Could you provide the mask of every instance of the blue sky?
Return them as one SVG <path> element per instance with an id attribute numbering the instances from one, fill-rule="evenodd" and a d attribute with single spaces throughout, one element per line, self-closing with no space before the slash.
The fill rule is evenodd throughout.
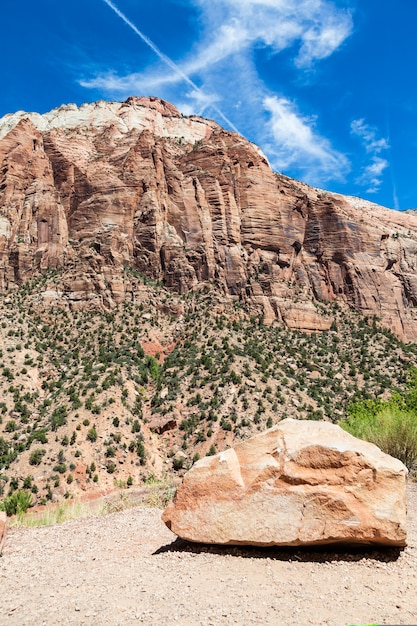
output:
<path id="1" fill-rule="evenodd" d="M 131 95 L 155 95 L 173 103 L 185 114 L 197 114 L 213 119 L 261 146 L 275 170 L 319 187 L 364 198 L 395 209 L 417 208 L 417 82 L 414 77 L 417 58 L 417 4 L 416 0 L 266 0 L 72 0 L 66 3 L 55 0 L 3 0 L 0 48 L 0 116 L 19 110 L 45 112 L 63 103 L 80 103 L 101 99 L 122 100 Z"/>

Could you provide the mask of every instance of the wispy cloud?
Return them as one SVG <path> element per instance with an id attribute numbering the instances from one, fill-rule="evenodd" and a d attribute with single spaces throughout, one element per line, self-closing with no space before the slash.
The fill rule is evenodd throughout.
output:
<path id="1" fill-rule="evenodd" d="M 352 32 L 353 25 L 351 13 L 337 9 L 333 3 L 328 0 L 298 0 L 296 6 L 293 0 L 190 0 L 190 4 L 196 5 L 201 11 L 201 19 L 203 27 L 200 39 L 178 64 L 166 55 L 110 0 L 103 0 L 155 53 L 175 73 L 158 71 L 159 76 L 155 79 L 155 68 L 143 74 L 137 72 L 116 78 L 115 72 L 100 74 L 94 79 L 80 81 L 83 86 L 94 87 L 123 92 L 135 85 L 143 86 L 148 84 L 152 87 L 183 80 L 188 83 L 195 74 L 201 76 L 206 71 L 215 71 L 215 65 L 235 55 L 246 55 L 251 59 L 256 48 L 267 48 L 272 56 L 298 44 L 298 51 L 294 58 L 295 65 L 301 68 L 310 67 L 315 61 L 323 59 L 334 53 Z M 218 90 L 224 94 L 222 82 L 219 75 Z"/>
<path id="2" fill-rule="evenodd" d="M 385 169 L 389 166 L 389 162 L 385 159 L 374 156 L 371 163 L 364 168 L 360 176 L 356 179 L 356 183 L 367 187 L 366 192 L 369 193 L 376 193 L 379 189 L 382 183 L 382 175 Z"/>
<path id="3" fill-rule="evenodd" d="M 271 128 L 273 137 L 275 141 L 274 145 L 269 146 L 269 151 L 273 156 L 273 163 L 278 170 L 285 170 L 292 166 L 297 165 L 302 168 L 307 178 L 317 185 L 332 179 L 342 179 L 349 169 L 349 164 L 347 159 L 344 155 L 333 149 L 329 141 L 314 129 L 315 119 L 300 116 L 293 103 L 284 98 L 274 97 L 267 97 L 264 101 L 264 106 L 271 116 Z"/>
<path id="4" fill-rule="evenodd" d="M 113 70 L 100 73 L 93 78 L 83 79 L 79 79 L 79 84 L 84 87 L 92 89 L 98 89 L 111 94 L 120 95 L 135 93 L 139 93 L 144 90 L 146 91 L 160 88 L 165 86 L 170 83 L 177 84 L 180 80 L 177 74 L 167 74 L 159 75 L 152 73 L 149 75 L 137 73 L 130 73 L 126 75 L 119 75 Z"/>
<path id="5" fill-rule="evenodd" d="M 388 160 L 380 156 L 381 153 L 389 149 L 389 144 L 386 138 L 380 137 L 377 128 L 369 125 L 362 119 L 353 120 L 351 124 L 351 134 L 359 138 L 366 152 L 370 158 L 370 163 L 364 167 L 360 175 L 356 178 L 355 182 L 360 185 L 366 187 L 367 193 L 374 193 L 378 192 L 383 180 L 383 173 L 389 166 Z"/>
<path id="6" fill-rule="evenodd" d="M 121 20 L 154 52 L 159 59 L 183 81 L 187 84 L 201 101 L 206 99 L 206 94 L 196 84 L 184 70 L 169 57 L 160 50 L 153 41 L 138 28 L 111 0 L 102 0 L 106 5 L 110 7 Z M 234 125 L 214 103 L 214 101 L 211 97 L 210 105 L 215 110 L 218 115 L 230 128 L 236 132 L 238 132 L 237 128 Z"/>
<path id="7" fill-rule="evenodd" d="M 158 95 L 173 102 L 183 113 L 213 116 L 233 129 L 240 128 L 249 139 L 261 144 L 273 164 L 281 170 L 290 165 L 294 174 L 315 185 L 333 178 L 340 179 L 348 167 L 347 159 L 333 148 L 329 140 L 320 135 L 313 122 L 297 110 L 296 105 L 276 93 L 273 85 L 266 82 L 257 64 L 257 51 L 261 50 L 272 58 L 285 50 L 290 51 L 294 66 L 299 71 L 309 70 L 319 61 L 333 54 L 352 33 L 353 21 L 349 11 L 340 9 L 332 0 L 213 0 L 188 0 L 200 13 L 198 40 L 173 61 L 152 41 L 110 0 L 102 0 L 155 52 L 155 63 L 142 71 L 121 75 L 114 71 L 101 72 L 92 77 L 85 77 L 79 83 L 87 88 L 94 88 L 111 97 L 125 97 L 134 93 Z"/>
<path id="8" fill-rule="evenodd" d="M 380 152 L 389 148 L 388 141 L 384 138 L 378 138 L 376 128 L 365 123 L 365 119 L 360 119 L 356 120 L 353 120 L 351 124 L 351 133 L 361 139 L 366 150 L 369 153 L 379 154 Z"/>
<path id="9" fill-rule="evenodd" d="M 333 3 L 326 0 L 300 0 L 296 3 L 292 0 L 193 0 L 202 11 L 204 21 L 210 34 L 210 46 L 203 40 L 200 55 L 194 63 L 196 69 L 203 66 L 204 62 L 211 64 L 219 61 L 232 54 L 257 47 L 268 47 L 271 54 L 276 54 L 292 46 L 299 47 L 294 61 L 298 67 L 309 67 L 317 60 L 322 59 L 332 54 L 352 32 L 353 22 L 349 12 L 338 9 Z"/>

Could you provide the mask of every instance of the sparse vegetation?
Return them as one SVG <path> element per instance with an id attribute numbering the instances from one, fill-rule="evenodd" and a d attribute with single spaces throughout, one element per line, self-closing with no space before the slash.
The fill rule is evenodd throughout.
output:
<path id="1" fill-rule="evenodd" d="M 41 449 L 37 449 L 33 451 L 32 451 L 29 457 L 29 464 L 32 465 L 40 465 L 40 464 L 45 453 L 45 450 Z"/>
<path id="2" fill-rule="evenodd" d="M 401 460 L 410 471 L 416 470 L 417 460 L 417 373 L 413 372 L 408 385 L 408 389 L 402 393 L 396 393 L 388 400 L 384 401 L 379 398 L 363 402 L 356 402 L 348 408 L 349 417 L 341 422 L 342 427 L 355 436 L 374 443 L 388 454 Z"/>
<path id="3" fill-rule="evenodd" d="M 30 493 L 22 489 L 20 489 L 7 496 L 0 504 L 0 510 L 5 511 L 7 516 L 12 516 L 18 514 L 26 513 L 27 509 L 31 506 L 32 502 L 32 497 Z"/>
<path id="4" fill-rule="evenodd" d="M 249 310 L 244 302 L 225 302 L 214 290 L 177 296 L 131 269 L 126 269 L 126 280 L 141 284 L 140 301 L 124 303 L 110 312 L 69 310 L 55 306 L 44 308 L 38 306 L 38 293 L 56 280 L 56 272 L 47 272 L 10 295 L 9 304 L 0 298 L 2 348 L 0 362 L 0 471 L 7 481 L 0 480 L 0 500 L 8 496 L 8 490 L 17 490 L 14 477 L 29 475 L 34 465 L 40 467 L 28 490 L 37 504 L 78 493 L 81 481 L 86 489 L 109 486 L 116 480 L 127 485 L 129 475 L 136 486 L 154 472 L 153 461 L 157 448 L 165 471 L 182 473 L 198 459 L 215 453 L 290 416 L 302 419 L 326 419 L 337 423 L 346 416 L 347 406 L 405 391 L 408 372 L 417 354 L 416 344 L 404 345 L 373 319 L 367 319 L 334 305 L 317 305 L 321 314 L 333 320 L 331 329 L 311 336 L 279 325 L 264 326 L 260 317 Z M 142 346 L 151 345 L 157 335 L 169 350 L 160 345 L 147 355 Z M 180 320 L 169 313 L 171 301 L 185 310 Z M 30 381 L 40 380 L 35 389 Z"/>

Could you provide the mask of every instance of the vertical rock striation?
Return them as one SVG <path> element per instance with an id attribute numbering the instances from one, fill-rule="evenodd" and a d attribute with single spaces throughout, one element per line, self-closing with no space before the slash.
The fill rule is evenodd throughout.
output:
<path id="1" fill-rule="evenodd" d="M 182 115 L 171 105 L 156 98 L 129 98 L 125 103 L 99 102 L 81 106 L 67 105 L 43 115 L 19 112 L 0 119 L 0 290 L 13 289 L 41 269 L 61 268 L 56 296 L 77 305 L 92 303 L 109 307 L 131 295 L 123 270 L 128 265 L 182 293 L 208 283 L 258 308 L 267 323 L 277 319 L 302 330 L 328 329 L 330 321 L 320 315 L 314 303 L 318 301 L 342 302 L 368 315 L 376 315 L 403 340 L 415 339 L 417 328 L 417 281 L 416 277 L 417 217 L 412 214 L 402 214 L 356 199 L 321 191 L 272 172 L 261 150 L 235 133 L 227 132 L 211 121 Z"/>

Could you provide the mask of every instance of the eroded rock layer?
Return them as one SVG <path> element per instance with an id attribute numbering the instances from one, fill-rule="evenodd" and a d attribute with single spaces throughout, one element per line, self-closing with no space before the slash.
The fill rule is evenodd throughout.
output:
<path id="1" fill-rule="evenodd" d="M 64 299 L 76 306 L 90 302 L 109 307 L 132 296 L 124 268 L 129 266 L 183 293 L 209 282 L 224 293 L 250 303 L 263 313 L 266 323 L 279 319 L 295 329 L 312 330 L 327 329 L 331 322 L 319 314 L 315 301 L 338 301 L 378 318 L 404 340 L 414 340 L 417 334 L 417 216 L 402 214 L 360 200 L 321 191 L 272 172 L 261 150 L 237 134 L 225 131 L 213 122 L 196 117 L 184 117 L 171 105 L 155 98 L 130 98 L 124 103 L 98 102 L 81 106 L 67 105 L 42 116 L 20 112 L 0 119 L 0 291 L 12 289 L 45 268 L 60 268 L 55 290 L 43 294 L 46 300 Z"/>

